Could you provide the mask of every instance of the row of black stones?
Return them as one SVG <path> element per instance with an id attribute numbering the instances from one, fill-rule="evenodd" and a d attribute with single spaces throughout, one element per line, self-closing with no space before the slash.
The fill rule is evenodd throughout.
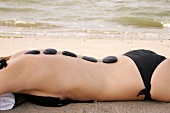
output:
<path id="1" fill-rule="evenodd" d="M 109 57 L 105 57 L 102 61 L 105 63 L 113 63 L 117 62 L 117 57 L 113 56 L 107 56 Z M 57 54 L 57 50 L 53 49 L 46 49 L 42 52 L 45 54 L 52 55 Z M 87 61 L 93 62 L 97 62 L 97 59 L 96 59 L 92 57 L 84 56 L 81 58 Z M 67 51 L 63 51 L 62 54 L 66 56 L 67 56 L 75 57 L 76 59 L 77 55 L 71 52 Z M 32 50 L 25 53 L 26 54 L 34 54 L 35 55 L 40 54 L 40 51 L 38 50 Z"/>

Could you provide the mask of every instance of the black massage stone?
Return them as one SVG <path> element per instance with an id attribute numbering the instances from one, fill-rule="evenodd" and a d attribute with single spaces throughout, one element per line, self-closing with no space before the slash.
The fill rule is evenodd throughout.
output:
<path id="1" fill-rule="evenodd" d="M 39 54 L 40 54 L 40 51 L 38 50 L 32 50 L 25 53 L 26 54 L 36 54 L 34 55 Z"/>
<path id="2" fill-rule="evenodd" d="M 71 52 L 67 51 L 63 51 L 62 54 L 67 56 L 76 57 L 77 57 L 77 55 Z"/>
<path id="3" fill-rule="evenodd" d="M 45 54 L 53 55 L 57 53 L 57 50 L 53 49 L 46 49 L 42 52 Z"/>
<path id="4" fill-rule="evenodd" d="M 97 60 L 95 58 L 86 56 L 83 56 L 82 59 L 92 62 L 97 62 Z"/>
<path id="5" fill-rule="evenodd" d="M 105 57 L 102 61 L 105 63 L 113 63 L 117 62 L 117 57 L 113 56 L 107 56 L 109 57 Z"/>

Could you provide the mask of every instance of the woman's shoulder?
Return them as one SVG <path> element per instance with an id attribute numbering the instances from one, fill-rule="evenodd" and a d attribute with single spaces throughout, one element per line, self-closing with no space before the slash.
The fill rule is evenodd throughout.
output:
<path id="1" fill-rule="evenodd" d="M 11 56 L 10 59 L 18 58 L 19 57 L 23 55 L 25 55 L 26 51 L 27 52 L 31 50 L 24 50 L 19 52 L 18 52 Z"/>
<path id="2" fill-rule="evenodd" d="M 7 62 L 7 66 L 18 65 L 22 65 L 26 63 L 30 63 L 36 58 L 32 55 L 21 55 L 17 57 L 9 60 Z"/>

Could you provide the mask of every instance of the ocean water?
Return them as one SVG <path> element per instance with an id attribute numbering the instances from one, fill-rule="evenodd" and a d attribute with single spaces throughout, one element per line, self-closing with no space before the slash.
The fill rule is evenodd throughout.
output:
<path id="1" fill-rule="evenodd" d="M 102 35 L 111 35 L 117 33 L 170 33 L 170 0 L 0 0 L 0 34 L 6 34 L 10 33 L 14 34 L 35 35 L 65 35 L 69 36 L 70 35 L 84 36 L 97 35 L 95 36 Z"/>

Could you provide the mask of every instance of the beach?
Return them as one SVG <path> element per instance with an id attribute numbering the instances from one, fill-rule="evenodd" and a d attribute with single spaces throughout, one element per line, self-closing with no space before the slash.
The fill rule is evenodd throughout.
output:
<path id="1" fill-rule="evenodd" d="M 5 37 L 0 39 L 0 56 L 6 56 L 14 54 L 17 52 L 24 50 L 40 49 L 53 48 L 57 49 L 58 51 L 62 51 L 67 50 L 75 53 L 79 55 L 85 55 L 93 57 L 99 59 L 101 59 L 107 56 L 114 55 L 120 55 L 130 50 L 139 49 L 149 49 L 154 51 L 167 57 L 170 57 L 170 41 L 168 33 L 164 39 L 161 35 L 154 35 L 150 36 L 145 34 L 145 38 L 138 34 L 115 34 L 115 38 L 99 37 L 89 37 L 61 36 L 33 36 L 25 35 L 15 36 L 12 34 L 0 34 Z M 12 110 L 6 111 L 0 111 L 0 113 L 37 113 L 95 113 L 145 113 L 150 112 L 159 113 L 161 112 L 166 113 L 170 113 L 170 103 L 166 103 L 153 101 L 149 102 L 150 101 L 119 101 L 117 102 L 102 102 L 88 103 L 84 103 L 70 104 L 63 107 L 54 107 L 54 108 L 38 106 L 30 103 L 25 103 L 19 106 Z"/>
<path id="2" fill-rule="evenodd" d="M 60 51 L 68 50 L 80 55 L 85 55 L 94 57 L 98 59 L 101 59 L 107 56 L 112 55 L 120 55 L 128 51 L 136 49 L 149 49 L 159 53 L 168 57 L 169 56 L 170 58 L 170 34 L 164 34 L 165 36 L 156 33 L 151 35 L 147 34 L 129 34 L 123 33 L 125 34 L 114 34 L 114 38 L 106 37 L 108 36 L 102 37 L 91 37 L 69 36 L 36 36 L 26 35 L 0 34 L 0 36 L 4 36 L 6 38 L 0 38 L 0 56 L 6 56 L 14 54 L 19 51 L 25 50 L 40 49 L 54 48 Z M 20 38 L 15 38 L 15 37 L 19 37 Z"/>
<path id="3" fill-rule="evenodd" d="M 156 102 L 149 102 L 127 101 L 125 102 L 104 102 L 88 103 L 72 104 L 62 107 L 57 108 L 43 107 L 35 105 L 28 103 L 26 103 L 12 110 L 6 111 L 0 111 L 0 113 L 162 113 L 169 113 L 170 111 L 169 106 L 170 108 L 170 104 L 166 103 Z"/>
<path id="4" fill-rule="evenodd" d="M 148 49 L 170 58 L 170 1 L 166 0 L 124 0 L 83 0 L 85 1 L 77 0 L 31 0 L 0 0 L 0 25 L 0 57 L 12 55 L 23 50 L 31 50 L 53 48 L 59 51 L 70 51 L 79 55 L 91 56 L 97 59 L 101 59 L 107 56 L 120 55 L 131 50 L 140 49 Z M 170 113 L 170 104 L 161 102 L 152 101 L 148 102 L 142 101 L 120 101 L 118 102 L 106 102 L 84 103 L 70 104 L 63 107 L 56 107 L 54 108 L 37 106 L 30 103 L 25 103 L 12 110 L 6 111 L 0 111 L 0 113 L 73 113 L 146 113 L 150 112 L 159 113 Z"/>

